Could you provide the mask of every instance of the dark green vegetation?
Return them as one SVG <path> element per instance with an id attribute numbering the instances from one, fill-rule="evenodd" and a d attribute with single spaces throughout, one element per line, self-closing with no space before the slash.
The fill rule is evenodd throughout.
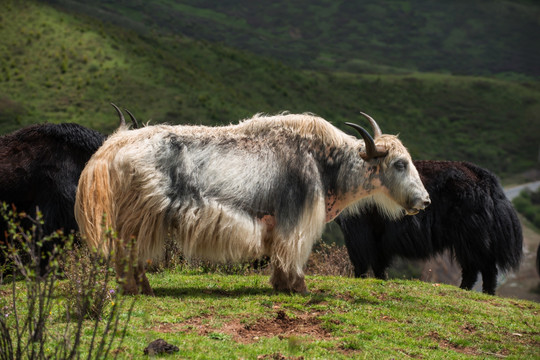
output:
<path id="1" fill-rule="evenodd" d="M 311 70 L 299 70 L 280 63 L 245 52 L 179 35 L 165 35 L 144 29 L 138 32 L 113 26 L 76 13 L 66 13 L 42 3 L 8 0 L 0 2 L 0 132 L 4 133 L 32 123 L 73 121 L 107 133 L 116 128 L 117 120 L 108 103 L 112 101 L 131 110 L 142 121 L 181 123 L 230 123 L 258 112 L 276 113 L 283 110 L 317 113 L 341 127 L 343 121 L 359 121 L 359 110 L 375 116 L 386 133 L 399 133 L 415 158 L 465 160 L 473 161 L 503 176 L 535 166 L 540 138 L 540 84 L 531 78 L 519 81 L 420 73 L 385 75 L 363 75 L 344 72 L 318 72 Z M 121 12 L 142 20 L 142 14 L 134 10 Z"/>
<path id="2" fill-rule="evenodd" d="M 521 192 L 520 195 L 513 200 L 513 203 L 516 209 L 539 229 L 540 229 L 540 189 L 534 192 L 527 190 Z"/>
<path id="3" fill-rule="evenodd" d="M 446 1 L 414 0 L 378 1 L 316 0 L 259 2 L 247 0 L 197 0 L 121 1 L 99 0 L 54 0 L 62 7 L 85 13 L 142 32 L 156 31 L 164 34 L 179 33 L 200 39 L 204 39 L 279 59 L 291 65 L 305 68 L 360 72 L 408 72 L 412 70 L 473 75 L 501 74 L 505 76 L 540 75 L 540 36 L 537 5 L 532 1 Z"/>

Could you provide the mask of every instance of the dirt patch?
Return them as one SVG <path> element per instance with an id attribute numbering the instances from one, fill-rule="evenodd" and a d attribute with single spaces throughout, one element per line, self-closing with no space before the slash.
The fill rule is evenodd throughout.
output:
<path id="1" fill-rule="evenodd" d="M 475 326 L 471 324 L 466 324 L 462 326 L 461 325 L 461 329 L 464 334 L 468 334 L 469 335 L 473 334 L 477 331 Z"/>
<path id="2" fill-rule="evenodd" d="M 282 360 L 302 360 L 305 358 L 302 356 L 297 357 L 291 356 L 285 356 L 280 353 L 275 353 L 273 354 L 260 355 L 256 358 L 259 360 L 260 359 Z"/>
<path id="3" fill-rule="evenodd" d="M 228 335 L 234 340 L 241 343 L 250 343 L 258 341 L 261 337 L 270 337 L 277 336 L 281 338 L 298 337 L 308 337 L 314 339 L 329 339 L 333 337 L 327 330 L 323 328 L 321 320 L 317 318 L 317 313 L 305 313 L 295 314 L 293 318 L 289 316 L 282 310 L 278 310 L 273 318 L 260 318 L 253 322 L 245 323 L 238 319 L 231 319 L 223 324 L 220 329 L 206 322 L 204 317 L 195 317 L 187 320 L 181 323 L 169 324 L 171 323 L 162 323 L 153 327 L 152 330 L 163 333 L 180 332 L 195 332 L 202 336 L 218 332 Z"/>
<path id="4" fill-rule="evenodd" d="M 427 337 L 431 338 L 437 342 L 440 348 L 446 349 L 450 349 L 457 352 L 467 355 L 480 355 L 480 352 L 476 349 L 472 347 L 465 346 L 461 346 L 453 343 L 447 340 L 442 338 L 436 331 L 432 331 L 427 334 Z"/>

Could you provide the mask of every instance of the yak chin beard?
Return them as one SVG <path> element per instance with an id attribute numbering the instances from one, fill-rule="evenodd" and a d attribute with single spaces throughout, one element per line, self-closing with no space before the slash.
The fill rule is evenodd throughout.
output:
<path id="1" fill-rule="evenodd" d="M 407 210 L 403 208 L 403 211 L 404 215 L 411 215 L 409 216 L 415 215 L 419 213 L 419 210 L 417 209 L 411 209 Z"/>
<path id="2" fill-rule="evenodd" d="M 347 213 L 362 213 L 369 210 L 372 206 L 376 206 L 379 211 L 382 215 L 390 220 L 396 220 L 400 219 L 409 214 L 407 210 L 392 199 L 388 196 L 380 192 L 379 192 L 363 198 L 345 211 Z M 413 211 L 414 209 L 409 210 Z"/>

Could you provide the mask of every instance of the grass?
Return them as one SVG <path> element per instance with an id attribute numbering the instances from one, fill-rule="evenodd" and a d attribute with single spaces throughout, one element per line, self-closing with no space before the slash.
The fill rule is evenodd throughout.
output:
<path id="1" fill-rule="evenodd" d="M 276 294 L 268 284 L 268 277 L 261 275 L 234 275 L 204 274 L 175 270 L 167 270 L 149 275 L 156 297 L 137 296 L 126 335 L 122 346 L 111 351 L 122 359 L 146 358 L 142 350 L 153 340 L 161 338 L 181 349 L 172 358 L 206 359 L 217 358 L 228 359 L 285 358 L 398 358 L 462 359 L 479 357 L 485 358 L 532 359 L 537 356 L 540 343 L 540 305 L 532 302 L 500 298 L 462 290 L 451 286 L 401 280 L 384 281 L 372 279 L 365 280 L 330 276 L 307 276 L 307 282 L 310 293 L 306 295 Z M 56 320 L 60 326 L 62 320 L 59 316 Z M 10 290 L 1 288 L 3 295 Z"/>

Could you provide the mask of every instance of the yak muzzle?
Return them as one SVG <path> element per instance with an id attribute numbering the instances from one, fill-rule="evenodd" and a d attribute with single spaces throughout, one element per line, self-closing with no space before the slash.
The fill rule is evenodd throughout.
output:
<path id="1" fill-rule="evenodd" d="M 419 213 L 419 211 L 423 210 L 431 204 L 431 201 L 428 195 L 424 198 L 418 199 L 412 203 L 414 204 L 410 207 L 411 208 L 405 209 L 406 213 L 406 215 L 415 215 Z"/>

